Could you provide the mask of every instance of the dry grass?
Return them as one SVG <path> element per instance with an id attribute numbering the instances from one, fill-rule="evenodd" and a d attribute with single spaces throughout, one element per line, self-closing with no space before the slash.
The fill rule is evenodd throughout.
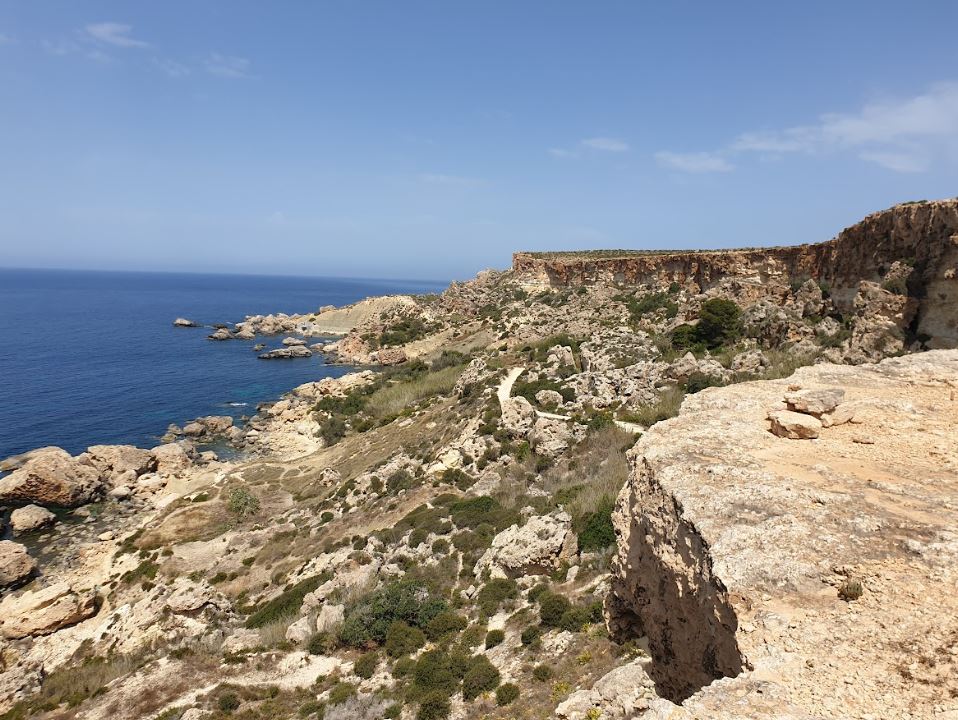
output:
<path id="1" fill-rule="evenodd" d="M 797 354 L 790 349 L 766 350 L 766 355 L 770 362 L 770 369 L 760 377 L 763 379 L 780 379 L 789 377 L 798 369 L 805 366 L 812 365 L 819 356 L 819 353 L 807 354 Z"/>
<path id="2" fill-rule="evenodd" d="M 625 452 L 634 444 L 635 436 L 612 426 L 592 433 L 576 447 L 570 464 L 552 467 L 543 476 L 543 487 L 554 496 L 573 495 L 564 505 L 573 517 L 582 517 L 597 510 L 603 502 L 615 497 L 628 479 L 629 467 Z M 574 493 L 568 491 L 577 487 Z"/>
<path id="3" fill-rule="evenodd" d="M 617 419 L 638 424 L 647 428 L 658 422 L 678 415 L 685 393 L 683 389 L 677 386 L 672 386 L 660 392 L 658 399 L 654 404 L 641 406 L 627 410 L 621 410 L 615 414 Z"/>
<path id="4" fill-rule="evenodd" d="M 367 411 L 375 417 L 384 418 L 397 415 L 426 398 L 448 394 L 453 388 L 462 371 L 462 367 L 450 367 L 436 372 L 431 372 L 419 378 L 383 387 L 372 394 L 366 404 Z"/>

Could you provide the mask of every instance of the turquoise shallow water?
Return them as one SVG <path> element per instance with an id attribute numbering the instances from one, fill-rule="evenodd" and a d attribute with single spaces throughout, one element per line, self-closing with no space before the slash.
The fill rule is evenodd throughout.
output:
<path id="1" fill-rule="evenodd" d="M 322 357 L 284 361 L 258 361 L 250 341 L 211 342 L 205 339 L 209 328 L 182 329 L 171 326 L 178 315 L 203 323 L 239 321 L 248 314 L 307 312 L 328 304 L 344 305 L 372 295 L 402 292 L 435 292 L 445 288 L 445 283 L 289 277 L 11 270 L 0 269 L 0 454 L 0 458 L 44 445 L 58 445 L 75 454 L 96 443 L 127 443 L 152 447 L 169 423 L 209 414 L 250 415 L 258 402 L 274 399 L 298 384 L 348 372 L 348 367 L 326 365 Z M 278 347 L 279 337 L 257 339 Z"/>

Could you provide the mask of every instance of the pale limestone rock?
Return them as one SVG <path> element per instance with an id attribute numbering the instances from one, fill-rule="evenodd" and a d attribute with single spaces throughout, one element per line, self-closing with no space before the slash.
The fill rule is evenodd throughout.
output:
<path id="1" fill-rule="evenodd" d="M 287 347 L 292 346 L 301 346 L 306 345 L 306 341 L 302 339 L 293 337 L 287 337 L 282 340 L 282 344 Z"/>
<path id="2" fill-rule="evenodd" d="M 559 392 L 553 390 L 545 389 L 537 392 L 535 396 L 536 400 L 540 405 L 547 406 L 560 406 L 565 401 Z"/>
<path id="3" fill-rule="evenodd" d="M 479 577 L 485 570 L 489 570 L 496 576 L 515 576 L 524 574 L 547 573 L 559 567 L 563 561 L 574 557 L 576 550 L 576 538 L 571 529 L 571 518 L 566 512 L 558 512 L 549 515 L 530 517 L 523 526 L 514 525 L 496 535 L 491 546 L 476 563 L 475 574 Z"/>
<path id="4" fill-rule="evenodd" d="M 0 588 L 11 586 L 24 581 L 36 570 L 37 564 L 35 559 L 31 557 L 24 545 L 7 540 L 0 540 Z"/>
<path id="5" fill-rule="evenodd" d="M 223 341 L 228 340 L 233 338 L 233 334 L 229 330 L 225 328 L 218 328 L 211 334 L 207 336 L 209 340 L 218 341 Z"/>
<path id="6" fill-rule="evenodd" d="M 501 420 L 503 428 L 513 436 L 518 438 L 525 437 L 532 428 L 536 418 L 535 410 L 525 398 L 520 396 L 508 398 L 501 403 Z"/>
<path id="7" fill-rule="evenodd" d="M 771 422 L 771 432 L 780 437 L 792 439 L 813 439 L 819 437 L 822 429 L 822 422 L 813 416 L 787 410 L 780 410 L 769 413 L 768 417 Z"/>
<path id="8" fill-rule="evenodd" d="M 409 359 L 406 353 L 402 348 L 383 348 L 376 352 L 376 359 L 381 365 L 388 366 L 397 365 L 405 362 Z"/>
<path id="9" fill-rule="evenodd" d="M 345 615 L 345 607 L 340 604 L 324 604 L 320 610 L 316 618 L 315 629 L 319 632 L 328 631 L 343 623 Z"/>
<path id="10" fill-rule="evenodd" d="M 757 374 L 763 372 L 770 364 L 768 358 L 759 350 L 750 350 L 736 355 L 732 360 L 730 366 L 731 371 L 740 373 Z"/>
<path id="11" fill-rule="evenodd" d="M 21 534 L 52 526 L 56 521 L 56 516 L 48 510 L 39 506 L 33 504 L 13 510 L 10 516 L 10 524 L 14 534 Z"/>
<path id="12" fill-rule="evenodd" d="M 308 640 L 312 633 L 311 623 L 309 617 L 302 617 L 289 625 L 285 635 L 286 640 L 297 645 L 302 645 Z"/>
<path id="13" fill-rule="evenodd" d="M 550 457 L 557 457 L 568 449 L 572 434 L 568 421 L 542 417 L 536 417 L 529 439 L 538 454 Z"/>
<path id="14" fill-rule="evenodd" d="M 94 614 L 96 607 L 96 593 L 91 590 L 75 591 L 66 582 L 60 582 L 41 589 L 4 597 L 0 604 L 0 635 L 8 639 L 16 639 L 33 635 L 45 635 L 81 621 Z"/>
<path id="15" fill-rule="evenodd" d="M 104 480 L 111 483 L 118 482 L 122 479 L 130 479 L 151 471 L 155 468 L 156 462 L 154 455 L 150 451 L 127 445 L 95 445 L 90 447 L 77 459 L 91 465 L 97 469 Z"/>
<path id="16" fill-rule="evenodd" d="M 68 507 L 75 507 L 91 501 L 102 491 L 103 485 L 99 472 L 92 466 L 79 462 L 65 451 L 59 448 L 47 448 L 36 453 L 18 469 L 0 480 L 0 503 L 33 503 L 45 506 L 52 505 Z"/>
<path id="17" fill-rule="evenodd" d="M 191 320 L 181 317 L 177 317 L 173 322 L 174 327 L 197 327 L 197 323 Z"/>
<path id="18" fill-rule="evenodd" d="M 487 369 L 487 365 L 485 359 L 481 358 L 474 358 L 467 366 L 456 382 L 453 391 L 458 397 L 462 398 L 478 384 L 491 377 L 492 372 Z"/>
<path id="19" fill-rule="evenodd" d="M 177 475 L 181 474 L 192 466 L 192 461 L 184 446 L 180 443 L 169 443 L 152 448 L 151 450 L 157 461 L 156 472 L 162 476 Z"/>
<path id="20" fill-rule="evenodd" d="M 812 415 L 819 418 L 824 414 L 832 412 L 844 399 L 845 391 L 839 388 L 830 388 L 815 390 L 803 390 L 787 393 L 784 398 L 789 410 Z"/>
<path id="21" fill-rule="evenodd" d="M 614 669 L 595 682 L 591 690 L 581 690 L 574 693 L 558 706 L 555 711 L 556 717 L 566 720 L 586 720 L 593 717 L 604 718 L 611 720 L 624 720 L 635 718 L 637 714 L 648 709 L 651 701 L 657 698 L 654 681 L 650 678 L 646 670 L 648 659 L 640 659 Z"/>

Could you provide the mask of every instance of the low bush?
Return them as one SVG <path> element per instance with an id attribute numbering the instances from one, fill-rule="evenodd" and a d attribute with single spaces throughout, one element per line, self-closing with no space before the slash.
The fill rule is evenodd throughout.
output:
<path id="1" fill-rule="evenodd" d="M 330 705 L 338 705 L 344 703 L 355 695 L 357 690 L 356 686 L 350 683 L 344 682 L 337 682 L 329 692 L 328 700 Z"/>
<path id="2" fill-rule="evenodd" d="M 451 610 L 447 610 L 438 614 L 428 622 L 424 629 L 426 637 L 432 641 L 436 641 L 446 636 L 460 632 L 465 629 L 468 623 L 467 619 Z"/>
<path id="3" fill-rule="evenodd" d="M 505 706 L 510 704 L 519 698 L 520 692 L 519 687 L 515 684 L 511 683 L 507 683 L 499 686 L 496 690 L 496 701 L 498 706 Z"/>
<path id="4" fill-rule="evenodd" d="M 494 629 L 487 632 L 485 640 L 485 648 L 488 649 L 500 645 L 504 641 L 505 635 L 504 631 L 500 629 Z"/>
<path id="5" fill-rule="evenodd" d="M 369 679 L 374 675 L 379 663 L 379 655 L 375 652 L 367 652 L 355 661 L 353 668 L 354 673 L 359 677 L 365 679 Z"/>
<path id="6" fill-rule="evenodd" d="M 582 517 L 576 529 L 578 537 L 578 544 L 579 550 L 585 552 L 600 550 L 615 544 L 615 535 L 611 517 L 614 504 L 612 497 L 606 496 L 600 503 L 596 510 Z"/>
<path id="7" fill-rule="evenodd" d="M 320 631 L 311 636 L 307 644 L 307 649 L 310 654 L 317 655 L 329 655 L 336 647 L 336 639 L 331 633 L 324 631 Z"/>
<path id="8" fill-rule="evenodd" d="M 320 422 L 319 429 L 317 433 L 323 440 L 326 446 L 332 446 L 339 442 L 346 434 L 346 425 L 344 420 L 337 416 L 330 416 Z"/>
<path id="9" fill-rule="evenodd" d="M 278 596 L 260 605 L 247 619 L 245 624 L 246 628 L 260 628 L 272 623 L 295 615 L 301 608 L 305 595 L 313 591 L 328 579 L 322 575 L 317 575 L 300 582 L 285 591 Z"/>
<path id="10" fill-rule="evenodd" d="M 525 646 L 529 646 L 535 644 L 540 637 L 541 631 L 538 626 L 532 625 L 523 630 L 520 637 L 521 643 Z"/>
<path id="11" fill-rule="evenodd" d="M 482 587 L 477 596 L 477 604 L 481 612 L 488 616 L 492 616 L 497 612 L 499 607 L 505 600 L 517 597 L 518 593 L 518 588 L 514 580 L 500 578 L 496 578 L 489 581 Z"/>
<path id="12" fill-rule="evenodd" d="M 725 384 L 721 377 L 710 375 L 696 371 L 689 376 L 685 384 L 686 393 L 693 394 L 710 387 L 719 387 Z"/>
<path id="13" fill-rule="evenodd" d="M 557 625 L 560 629 L 572 632 L 580 632 L 592 619 L 591 608 L 583 606 L 573 606 L 564 612 L 561 616 Z"/>
<path id="14" fill-rule="evenodd" d="M 399 621 L 416 628 L 424 628 L 435 617 L 446 609 L 446 603 L 442 598 L 434 596 L 422 582 L 407 578 L 391 582 L 350 609 L 346 616 L 340 636 L 345 643 L 358 648 L 375 643 L 381 644 L 386 641 L 388 632 L 393 624 Z"/>
<path id="15" fill-rule="evenodd" d="M 229 511 L 235 515 L 242 517 L 246 517 L 254 514 L 260 510 L 260 499 L 244 488 L 233 488 L 228 493 L 226 504 Z"/>
<path id="16" fill-rule="evenodd" d="M 541 682 L 545 682 L 551 679 L 554 675 L 554 669 L 549 665 L 545 664 L 535 665 L 532 673 L 535 680 Z"/>
<path id="17" fill-rule="evenodd" d="M 564 614 L 573 607 L 570 601 L 565 596 L 549 591 L 539 596 L 539 606 L 540 620 L 542 625 L 548 627 L 560 627 Z"/>
<path id="18" fill-rule="evenodd" d="M 238 696 L 233 692 L 226 692 L 218 696 L 216 703 L 219 710 L 226 714 L 231 714 L 240 707 L 241 702 Z"/>
<path id="19" fill-rule="evenodd" d="M 451 708 L 449 696 L 439 691 L 435 691 L 428 694 L 422 698 L 416 717 L 417 720 L 443 720 L 449 716 Z"/>
<path id="20" fill-rule="evenodd" d="M 472 658 L 463 677 L 463 698 L 468 701 L 476 698 L 481 694 L 495 689 L 500 684 L 500 674 L 498 670 L 485 655 L 480 654 Z"/>

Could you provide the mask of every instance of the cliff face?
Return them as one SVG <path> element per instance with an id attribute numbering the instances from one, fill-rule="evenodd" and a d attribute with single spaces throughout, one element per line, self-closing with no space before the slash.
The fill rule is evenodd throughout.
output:
<path id="1" fill-rule="evenodd" d="M 732 280 L 754 288 L 755 293 L 773 293 L 793 282 L 811 278 L 828 286 L 836 306 L 843 311 L 850 310 L 861 280 L 881 282 L 895 263 L 913 268 L 907 282 L 908 294 L 919 302 L 913 332 L 931 337 L 935 347 L 958 347 L 958 199 L 900 205 L 869 216 L 828 242 L 795 246 L 722 251 L 692 251 L 649 253 L 514 253 L 513 270 L 525 285 L 543 287 L 572 287 L 602 283 L 666 287 L 674 281 L 700 292 Z"/>
<path id="2" fill-rule="evenodd" d="M 651 427 L 631 451 L 632 471 L 612 514 L 619 542 L 607 608 L 610 630 L 620 640 L 646 635 L 652 660 L 649 670 L 659 696 L 682 706 L 654 716 L 675 720 L 749 718 L 945 718 L 958 711 L 958 537 L 954 532 L 958 494 L 958 454 L 955 447 L 958 375 L 958 351 L 931 351 L 857 367 L 823 364 L 801 369 L 790 378 L 713 388 L 688 397 L 679 416 Z M 767 414 L 785 406 L 783 398 L 795 384 L 812 396 L 842 397 L 815 441 L 787 439 L 771 433 Z"/>

